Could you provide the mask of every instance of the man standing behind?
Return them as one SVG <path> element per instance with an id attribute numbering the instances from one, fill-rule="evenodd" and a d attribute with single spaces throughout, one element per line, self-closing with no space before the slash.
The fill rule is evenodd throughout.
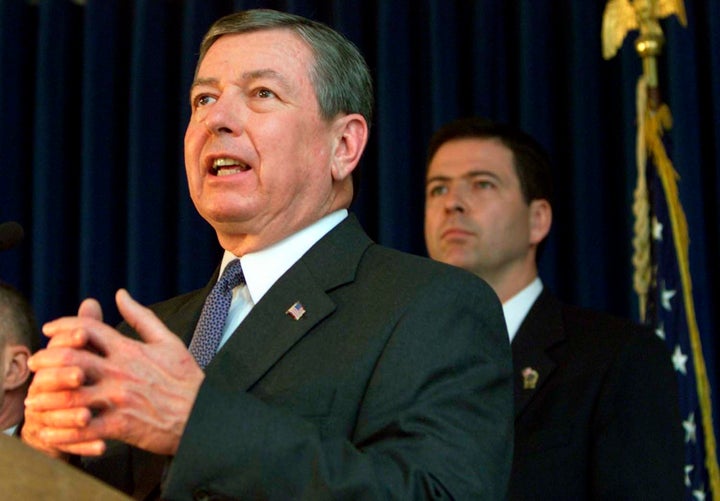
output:
<path id="1" fill-rule="evenodd" d="M 156 496 L 170 500 L 217 499 L 499 499 L 504 496 L 510 466 L 512 426 L 511 361 L 500 304 L 489 286 L 463 270 L 375 245 L 347 211 L 353 196 L 352 175 L 366 145 L 372 109 L 372 90 L 368 67 L 352 43 L 321 23 L 275 11 L 259 10 L 236 13 L 216 21 L 204 38 L 190 95 L 191 115 L 185 138 L 185 161 L 190 194 L 197 210 L 213 227 L 226 254 L 207 287 L 145 309 L 122 290 L 115 296 L 122 315 L 141 340 L 129 339 L 101 321 L 100 305 L 90 299 L 81 304 L 78 316 L 59 319 L 43 327 L 50 344 L 30 360 L 36 374 L 28 396 L 23 440 L 51 455 L 82 454 L 84 468 L 140 499 Z"/>
<path id="2" fill-rule="evenodd" d="M 675 378 L 666 348 L 658 338 L 630 322 L 601 313 L 564 304 L 543 287 L 536 264 L 538 248 L 549 232 L 552 221 L 550 164 L 546 154 L 536 141 L 518 129 L 479 118 L 467 118 L 448 123 L 435 133 L 429 146 L 426 180 L 425 240 L 431 258 L 466 269 L 487 280 L 502 301 L 513 353 L 515 413 L 515 445 L 509 492 L 510 500 L 542 500 L 621 499 L 678 500 L 682 498 L 683 451 Z"/>
<path id="3" fill-rule="evenodd" d="M 28 301 L 14 287 L 0 281 L 0 384 L 2 388 L 0 395 L 0 427 L 7 435 L 19 435 L 19 426 L 23 419 L 24 411 L 24 402 L 27 392 L 31 373 L 28 367 L 28 359 L 38 346 L 39 342 L 39 332 L 36 327 L 34 314 Z"/>

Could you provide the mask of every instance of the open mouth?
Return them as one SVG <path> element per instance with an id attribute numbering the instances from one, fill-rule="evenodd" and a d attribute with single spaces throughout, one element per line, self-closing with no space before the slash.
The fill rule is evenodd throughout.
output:
<path id="1" fill-rule="evenodd" d="M 228 158 L 218 158 L 213 161 L 210 171 L 213 175 L 220 176 L 226 176 L 250 170 L 250 166 L 236 159 Z"/>

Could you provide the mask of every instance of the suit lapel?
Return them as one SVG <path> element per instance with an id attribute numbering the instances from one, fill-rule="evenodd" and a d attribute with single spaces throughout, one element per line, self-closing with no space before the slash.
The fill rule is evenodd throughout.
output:
<path id="1" fill-rule="evenodd" d="M 513 340 L 512 345 L 515 416 L 516 420 L 544 385 L 556 367 L 556 363 L 550 352 L 552 348 L 565 339 L 560 304 L 545 288 L 526 316 Z"/>
<path id="2" fill-rule="evenodd" d="M 314 327 L 334 311 L 336 306 L 328 291 L 353 280 L 362 254 L 371 242 L 361 229 L 354 216 L 350 216 L 319 241 L 270 288 L 207 367 L 207 375 L 225 386 L 245 391 L 261 378 L 287 351 Z M 287 311 L 298 302 L 305 312 L 297 319 Z"/>

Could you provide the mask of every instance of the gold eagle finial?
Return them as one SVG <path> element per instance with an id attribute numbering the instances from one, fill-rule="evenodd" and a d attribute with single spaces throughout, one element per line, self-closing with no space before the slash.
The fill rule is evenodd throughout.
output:
<path id="1" fill-rule="evenodd" d="M 683 0 L 608 0 L 604 11 L 602 25 L 602 50 L 604 59 L 610 59 L 616 54 L 628 32 L 639 28 L 642 36 L 661 41 L 663 36 L 658 20 L 665 17 L 675 14 L 683 26 L 687 25 L 686 15 Z"/>

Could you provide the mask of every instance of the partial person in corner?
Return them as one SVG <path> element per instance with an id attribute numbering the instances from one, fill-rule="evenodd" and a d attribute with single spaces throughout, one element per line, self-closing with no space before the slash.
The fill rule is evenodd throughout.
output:
<path id="1" fill-rule="evenodd" d="M 2 388 L 0 395 L 0 428 L 5 434 L 19 436 L 24 414 L 24 404 L 31 378 L 31 372 L 28 366 L 28 358 L 39 348 L 40 333 L 36 326 L 35 316 L 31 306 L 25 297 L 15 288 L 9 284 L 0 281 L 0 384 Z"/>

